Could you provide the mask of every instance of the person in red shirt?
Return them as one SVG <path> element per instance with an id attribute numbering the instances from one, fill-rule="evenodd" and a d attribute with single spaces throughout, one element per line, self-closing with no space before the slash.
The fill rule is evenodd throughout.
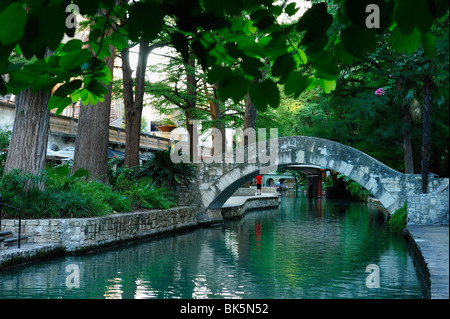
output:
<path id="1" fill-rule="evenodd" d="M 262 177 L 263 176 L 260 175 L 256 176 L 255 181 L 256 179 L 257 191 L 257 195 L 261 195 L 262 181 Z"/>

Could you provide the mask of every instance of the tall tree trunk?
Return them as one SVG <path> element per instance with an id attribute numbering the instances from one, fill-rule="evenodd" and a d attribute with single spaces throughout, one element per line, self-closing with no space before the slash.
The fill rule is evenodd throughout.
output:
<path id="1" fill-rule="evenodd" d="M 107 167 L 108 155 L 109 133 L 110 113 L 111 99 L 112 81 L 106 87 L 108 91 L 104 98 L 104 101 L 95 105 L 80 105 L 80 113 L 78 121 L 77 134 L 75 146 L 74 162 L 73 169 L 74 171 L 80 168 L 88 169 L 90 172 L 89 180 L 102 180 L 105 184 L 109 183 Z M 111 45 L 110 49 L 112 53 L 110 56 L 105 58 L 106 65 L 113 73 L 114 56 L 114 49 Z"/>
<path id="2" fill-rule="evenodd" d="M 123 92 L 125 112 L 125 127 L 126 133 L 125 156 L 124 164 L 130 167 L 139 166 L 139 153 L 140 137 L 143 101 L 145 90 L 145 75 L 148 56 L 153 47 L 149 47 L 148 43 L 141 39 L 139 47 L 139 54 L 136 72 L 135 88 L 135 92 L 133 96 L 133 86 L 132 71 L 130 67 L 129 52 L 129 48 L 122 49 L 122 62 L 123 84 Z"/>
<path id="3" fill-rule="evenodd" d="M 423 101 L 422 105 L 423 107 L 423 134 L 422 157 L 422 192 L 427 193 L 428 180 L 429 168 L 430 150 L 431 134 L 431 125 L 432 103 L 432 89 L 433 81 L 430 75 L 426 75 L 423 80 Z"/>
<path id="4" fill-rule="evenodd" d="M 48 103 L 51 96 L 51 91 L 46 92 L 42 91 L 33 94 L 30 88 L 17 94 L 15 101 L 15 118 L 7 158 L 5 162 L 4 175 L 15 169 L 23 170 L 24 172 L 39 175 L 45 168 L 45 164 L 47 149 L 49 124 L 50 120 L 50 112 L 48 108 Z M 41 190 L 46 186 L 42 183 L 34 186 Z M 53 53 L 47 49 L 44 57 L 48 57 Z M 32 186 L 29 184 L 25 186 L 25 190 Z M 25 11 L 29 12 L 28 7 Z"/>
<path id="5" fill-rule="evenodd" d="M 214 91 L 214 98 L 211 98 L 205 83 L 204 86 L 205 93 L 209 101 L 211 118 L 213 122 L 213 127 L 219 130 L 220 134 L 221 142 L 221 150 L 216 150 L 214 146 L 214 141 L 215 137 L 213 134 L 212 139 L 213 143 L 212 156 L 225 153 L 226 151 L 226 136 L 225 125 L 222 120 L 223 114 L 221 107 L 221 102 L 217 94 L 218 83 L 215 83 L 213 87 Z"/>
<path id="6" fill-rule="evenodd" d="M 246 96 L 245 105 L 244 126 L 243 128 L 245 133 L 245 129 L 251 128 L 255 129 L 257 114 L 257 110 L 250 98 L 250 96 L 248 92 L 247 92 Z M 244 147 L 248 145 L 249 144 L 248 137 L 249 136 L 245 135 L 243 137 L 243 145 Z M 241 187 L 250 187 L 250 181 L 248 181 Z"/>
<path id="7" fill-rule="evenodd" d="M 244 131 L 248 128 L 255 128 L 257 115 L 257 110 L 250 98 L 250 96 L 248 92 L 247 91 L 245 105 L 244 126 Z M 246 146 L 248 145 L 248 137 L 244 135 L 243 141 L 243 145 Z"/>
<path id="8" fill-rule="evenodd" d="M 37 175 L 44 171 L 47 148 L 50 113 L 48 109 L 48 102 L 52 93 L 40 91 L 36 93 L 32 93 L 30 88 L 21 92 L 16 96 L 15 105 L 15 118 L 7 159 L 5 164 L 4 173 L 8 173 L 15 169 L 20 169 L 25 172 Z M 43 184 L 38 186 L 43 189 Z"/>
<path id="9" fill-rule="evenodd" d="M 187 107 L 184 111 L 186 116 L 186 126 L 188 133 L 189 148 L 189 152 L 191 160 L 195 161 L 198 159 L 193 157 L 194 155 L 194 145 L 197 145 L 198 141 L 194 141 L 193 128 L 191 121 L 194 120 L 193 111 L 196 107 L 197 89 L 197 82 L 195 74 L 195 69 L 196 67 L 194 54 L 193 56 L 192 53 L 188 62 L 185 66 L 187 82 Z"/>
<path id="10" fill-rule="evenodd" d="M 404 157 L 404 166 L 405 174 L 414 174 L 414 168 L 413 155 L 412 144 L 410 136 L 411 120 L 411 115 L 409 110 L 405 108 L 402 118 L 403 127 L 402 138 L 402 145 Z"/>

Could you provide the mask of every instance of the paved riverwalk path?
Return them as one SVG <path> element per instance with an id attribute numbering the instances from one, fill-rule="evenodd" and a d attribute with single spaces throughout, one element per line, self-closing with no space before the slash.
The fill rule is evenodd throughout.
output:
<path id="1" fill-rule="evenodd" d="M 431 289 L 431 299 L 449 299 L 449 226 L 408 225 L 407 228 L 421 252 L 430 274 Z"/>

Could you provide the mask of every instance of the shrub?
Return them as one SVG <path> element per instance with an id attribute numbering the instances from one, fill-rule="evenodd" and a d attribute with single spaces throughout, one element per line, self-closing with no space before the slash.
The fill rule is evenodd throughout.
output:
<path id="1" fill-rule="evenodd" d="M 2 201 L 10 205 L 21 209 L 23 218 L 48 218 L 71 217 L 79 217 L 100 216 L 108 213 L 112 211 L 111 207 L 104 201 L 98 200 L 98 196 L 82 191 L 79 180 L 86 172 L 78 171 L 72 175 L 66 175 L 66 170 L 63 166 L 55 169 L 47 169 L 45 174 L 38 176 L 34 176 L 23 172 L 19 170 L 15 170 L 4 176 L 0 180 L 0 188 L 2 195 Z M 17 211 L 4 208 L 6 216 L 16 217 Z M 46 187 L 42 191 L 36 186 L 43 182 Z"/>
<path id="2" fill-rule="evenodd" d="M 3 173 L 3 171 L 5 163 L 7 157 L 7 153 L 10 141 L 11 131 L 7 131 L 0 129 L 0 177 Z"/>
<path id="3" fill-rule="evenodd" d="M 182 184 L 187 186 L 196 176 L 196 167 L 191 163 L 186 163 L 182 162 L 178 163 L 173 162 L 170 157 L 170 149 L 158 151 L 154 154 L 153 158 L 141 166 L 134 169 L 135 178 L 150 178 L 159 186 L 165 186 L 175 190 L 176 185 Z"/>
<path id="4" fill-rule="evenodd" d="M 149 209 L 153 208 L 162 209 L 166 209 L 170 208 L 173 204 L 172 199 L 172 194 L 170 190 L 163 186 L 159 186 L 150 179 L 148 178 L 143 178 L 134 184 L 132 188 L 128 191 L 124 192 L 124 195 L 131 199 L 132 205 L 136 207 L 141 207 Z"/>
<path id="5" fill-rule="evenodd" d="M 81 168 L 76 171 L 72 174 L 70 174 L 70 168 L 68 164 L 60 165 L 56 167 L 50 167 L 46 169 L 44 174 L 45 180 L 45 186 L 49 188 L 56 189 L 68 189 L 73 186 L 84 178 L 89 176 L 89 171 Z"/>
<path id="6" fill-rule="evenodd" d="M 345 182 L 347 191 L 348 191 L 353 198 L 360 200 L 366 200 L 368 196 L 372 195 L 371 194 L 368 190 L 358 183 L 352 180 L 348 177 L 344 175 L 340 174 L 337 177 Z"/>
<path id="7" fill-rule="evenodd" d="M 389 226 L 392 232 L 399 234 L 403 234 L 403 232 L 406 226 L 407 214 L 407 203 L 405 202 L 402 208 L 397 209 L 391 216 L 390 220 L 389 221 Z"/>
<path id="8" fill-rule="evenodd" d="M 145 178 L 136 183 L 133 179 L 129 179 L 130 185 L 120 190 L 116 190 L 112 187 L 97 181 L 86 182 L 83 178 L 89 174 L 84 170 L 79 170 L 70 175 L 68 166 L 64 165 L 56 168 L 49 168 L 41 176 L 35 176 L 15 170 L 0 178 L 0 189 L 2 196 L 2 201 L 7 204 L 21 209 L 23 218 L 48 218 L 101 216 L 115 211 L 120 212 L 130 211 L 132 207 L 167 209 L 173 205 L 171 192 L 168 188 L 156 185 L 151 179 Z M 4 208 L 5 215 L 9 217 L 16 217 L 18 211 Z M 42 184 L 46 185 L 43 191 L 39 188 Z"/>
<path id="9" fill-rule="evenodd" d="M 127 212 L 131 210 L 131 200 L 122 194 L 113 190 L 111 186 L 108 186 L 100 182 L 96 181 L 92 181 L 88 183 L 79 183 L 78 187 L 82 193 L 86 196 L 90 196 L 94 198 L 97 202 L 106 204 L 109 208 L 108 210 L 110 211 Z"/>
<path id="10" fill-rule="evenodd" d="M 122 159 L 114 157 L 108 160 L 108 172 L 109 182 L 114 190 L 121 191 L 126 191 L 131 189 L 134 181 L 133 170 L 125 165 L 121 165 Z"/>

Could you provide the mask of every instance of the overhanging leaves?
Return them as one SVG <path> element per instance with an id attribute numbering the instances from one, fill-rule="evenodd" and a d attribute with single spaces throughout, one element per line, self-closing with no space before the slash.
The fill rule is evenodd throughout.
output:
<path id="1" fill-rule="evenodd" d="M 280 100 L 280 94 L 278 89 L 275 83 L 271 79 L 267 79 L 262 82 L 257 82 L 259 81 L 252 82 L 250 86 L 249 93 L 251 99 L 256 108 L 260 111 L 265 111 L 269 105 L 270 106 L 275 108 L 278 107 Z"/>
<path id="2" fill-rule="evenodd" d="M 398 26 L 392 31 L 390 41 L 391 39 L 391 44 L 394 49 L 395 50 L 400 53 L 403 52 L 408 53 L 412 53 L 419 47 L 421 38 L 420 32 L 416 29 L 409 35 L 407 36 L 402 32 Z"/>
<path id="3" fill-rule="evenodd" d="M 19 40 L 24 35 L 25 27 L 27 19 L 27 14 L 23 8 L 22 3 L 18 2 L 14 2 L 5 9 L 0 16 L 0 26 L 1 24 L 0 33 L 0 40 L 3 45 L 11 44 Z"/>
<path id="4" fill-rule="evenodd" d="M 305 13 L 299 20 L 296 28 L 300 32 L 307 30 L 302 40 L 302 43 L 306 44 L 316 39 L 321 36 L 327 31 L 331 24 L 333 20 L 332 16 L 327 12 L 327 7 L 326 3 L 316 3 L 309 9 Z"/>
<path id="5" fill-rule="evenodd" d="M 284 86 L 284 91 L 286 95 L 293 95 L 294 99 L 298 98 L 302 92 L 304 92 L 311 82 L 311 79 L 301 73 L 302 72 L 296 71 L 292 71 L 294 72 L 291 72 Z"/>
<path id="6" fill-rule="evenodd" d="M 64 84 L 57 89 L 53 95 L 57 97 L 66 97 L 69 95 L 70 95 L 76 90 L 80 88 L 81 88 L 83 82 L 80 80 L 77 79 L 70 82 Z"/>
<path id="7" fill-rule="evenodd" d="M 48 107 L 48 109 L 57 109 L 56 114 L 59 115 L 66 107 L 72 103 L 72 99 L 66 96 L 57 96 L 53 95 L 49 100 Z"/>
<path id="8" fill-rule="evenodd" d="M 341 31 L 341 40 L 342 44 L 346 51 L 358 59 L 362 59 L 365 53 L 374 51 L 377 45 L 377 41 L 375 31 L 372 29 L 362 28 L 355 25 L 351 25 L 353 26 L 348 27 Z"/>
<path id="9" fill-rule="evenodd" d="M 187 39 L 184 35 L 179 32 L 174 32 L 170 34 L 170 37 L 173 45 L 178 52 L 182 55 L 183 60 L 185 64 L 188 63 L 189 57 L 189 43 Z"/>
<path id="10" fill-rule="evenodd" d="M 160 7 L 159 3 L 155 1 L 149 1 L 147 2 L 140 2 L 134 3 L 131 7 L 129 11 L 128 28 L 128 32 L 129 38 L 133 41 L 137 41 L 142 35 L 146 41 L 150 42 L 155 39 L 162 27 L 163 23 L 163 16 Z"/>

